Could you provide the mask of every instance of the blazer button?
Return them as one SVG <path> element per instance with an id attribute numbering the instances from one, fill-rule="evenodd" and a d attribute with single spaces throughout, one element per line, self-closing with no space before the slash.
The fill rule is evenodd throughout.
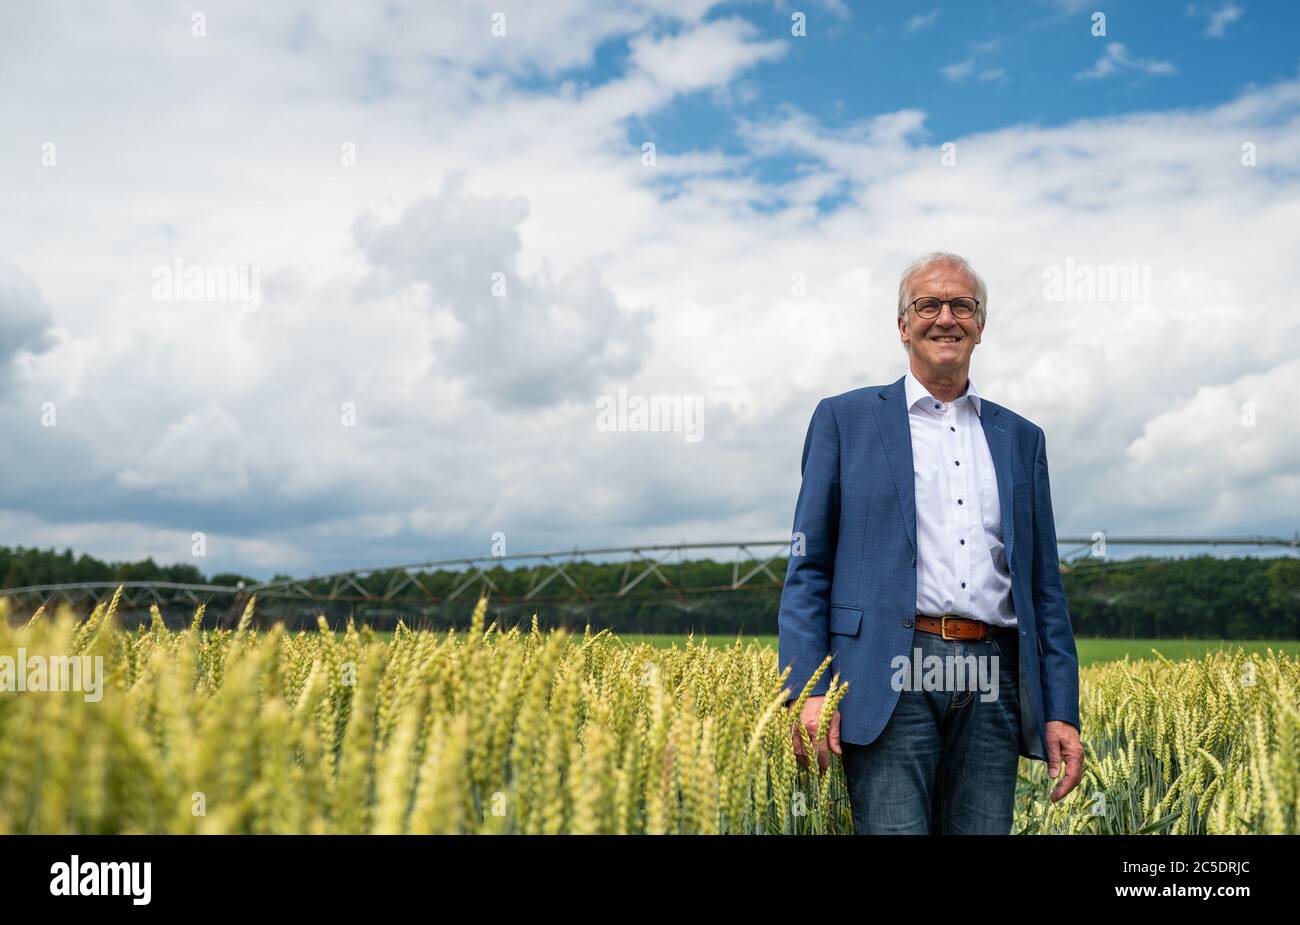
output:
<path id="1" fill-rule="evenodd" d="M 911 563 L 912 567 L 916 567 L 916 558 L 912 557 Z"/>
<path id="2" fill-rule="evenodd" d="M 912 618 L 908 617 L 904 617 L 902 620 L 902 624 L 906 627 L 912 627 Z"/>

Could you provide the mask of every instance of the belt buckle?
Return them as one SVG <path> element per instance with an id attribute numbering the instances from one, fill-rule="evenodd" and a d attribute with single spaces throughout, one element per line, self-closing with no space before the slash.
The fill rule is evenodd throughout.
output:
<path id="1" fill-rule="evenodd" d="M 941 638 L 949 641 L 958 639 L 958 637 L 951 637 L 946 634 L 946 621 L 951 617 L 955 617 L 958 615 L 952 614 L 944 614 L 940 616 L 941 624 Z"/>

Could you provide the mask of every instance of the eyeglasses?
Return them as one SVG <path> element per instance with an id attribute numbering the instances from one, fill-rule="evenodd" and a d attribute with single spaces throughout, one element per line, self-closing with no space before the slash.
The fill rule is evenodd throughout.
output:
<path id="1" fill-rule="evenodd" d="M 964 297 L 944 301 L 934 297 L 928 297 L 914 300 L 909 307 L 913 307 L 919 317 L 929 320 L 938 316 L 942 305 L 946 303 L 950 305 L 953 316 L 959 319 L 968 319 L 974 315 L 979 305 L 978 300 L 972 298 Z"/>

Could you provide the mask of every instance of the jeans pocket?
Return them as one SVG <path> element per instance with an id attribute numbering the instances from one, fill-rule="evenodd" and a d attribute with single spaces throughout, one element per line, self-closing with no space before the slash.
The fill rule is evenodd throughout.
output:
<path id="1" fill-rule="evenodd" d="M 998 652 L 1000 662 L 1006 663 L 1014 669 L 1018 669 L 1019 659 L 1019 635 L 1005 634 L 999 634 L 994 637 L 994 642 Z"/>

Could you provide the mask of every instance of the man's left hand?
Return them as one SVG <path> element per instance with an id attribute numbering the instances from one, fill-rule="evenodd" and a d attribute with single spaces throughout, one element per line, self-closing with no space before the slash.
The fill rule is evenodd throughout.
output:
<path id="1" fill-rule="evenodd" d="M 1065 762 L 1064 774 L 1050 796 L 1051 802 L 1055 803 L 1070 793 L 1078 784 L 1082 776 L 1084 751 L 1080 738 L 1078 729 L 1069 723 L 1057 720 L 1046 722 L 1046 749 L 1049 778 L 1056 779 L 1061 770 L 1061 761 Z"/>

